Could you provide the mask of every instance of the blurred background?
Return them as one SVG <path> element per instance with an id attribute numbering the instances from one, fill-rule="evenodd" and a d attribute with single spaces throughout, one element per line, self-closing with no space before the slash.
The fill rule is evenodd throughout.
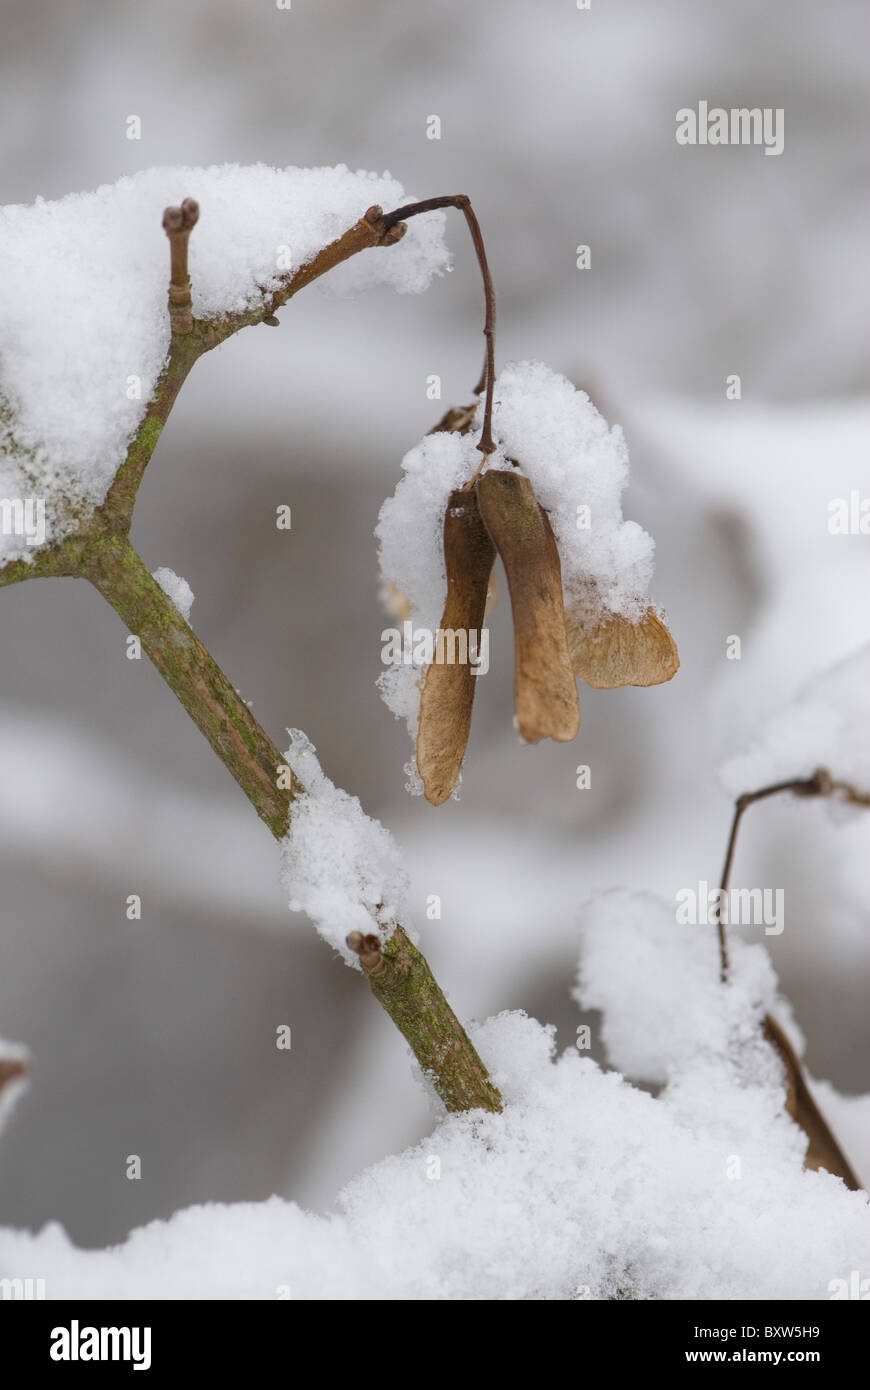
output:
<path id="1" fill-rule="evenodd" d="M 249 330 L 197 365 L 166 428 L 141 490 L 133 538 L 150 567 L 171 566 L 196 592 L 191 622 L 280 747 L 288 724 L 307 730 L 327 772 L 395 832 L 407 856 L 423 950 L 464 1020 L 518 1007 L 556 1024 L 560 1046 L 571 1046 L 580 1017 L 571 1001 L 578 914 L 590 893 L 618 885 L 663 893 L 718 877 L 731 813 L 716 770 L 815 671 L 870 640 L 867 538 L 828 536 L 826 500 L 870 487 L 870 258 L 865 254 L 870 213 L 870 11 L 858 1 L 597 0 L 584 12 L 571 0 L 443 0 L 431 6 L 357 0 L 116 2 L 3 0 L 0 57 L 0 186 L 6 203 L 87 190 L 151 165 L 336 164 L 392 172 L 413 196 L 468 192 L 484 229 L 499 300 L 498 358 L 540 357 L 575 380 L 627 434 L 633 469 L 624 509 L 658 540 L 655 599 L 666 608 L 684 663 L 670 686 L 582 694 L 583 728 L 575 745 L 520 748 L 512 728 L 512 640 L 505 596 L 492 617 L 491 671 L 481 680 L 460 802 L 434 809 L 403 790 L 410 741 L 377 697 L 382 627 L 372 529 L 404 455 L 450 404 L 467 404 L 480 365 L 482 308 L 477 271 L 461 218 L 447 227 L 456 269 L 423 296 L 340 299 L 311 288 L 282 312 L 280 333 Z M 275 1191 L 326 1210 L 340 1184 L 365 1164 L 426 1133 L 432 1117 L 403 1042 L 362 985 L 283 901 L 271 837 L 149 664 L 127 661 L 121 622 L 81 581 L 40 580 L 0 593 L 0 1032 L 33 1050 L 33 1081 L 0 1146 L 0 1223 L 33 1227 L 57 1218 L 80 1244 L 116 1242 L 133 1226 L 197 1201 L 258 1199 Z M 748 815 L 734 881 L 786 888 L 786 932 L 768 944 L 807 1040 L 810 1070 L 849 1094 L 870 1090 L 868 824 L 836 824 L 819 805 L 767 804 Z M 785 149 L 677 146 L 675 111 L 698 104 L 784 108 Z M 292 532 L 274 529 L 277 504 L 292 506 Z M 126 920 L 126 897 L 141 895 L 142 921 Z M 278 1025 L 291 1025 L 292 1050 L 275 1049 Z M 426 400 L 429 375 L 442 377 L 442 402 Z M 737 373 L 743 399 L 726 401 L 726 377 Z M 591 766 L 592 789 L 576 789 L 577 765 Z M 425 920 L 430 894 L 442 897 L 441 920 Z M 725 659 L 731 635 L 742 637 L 741 661 Z M 141 117 L 141 140 L 127 140 L 127 116 Z M 131 1154 L 142 1157 L 142 1179 L 126 1179 Z M 580 244 L 591 247 L 591 269 L 575 268 Z M 441 140 L 427 139 L 429 116 L 441 117 Z"/>

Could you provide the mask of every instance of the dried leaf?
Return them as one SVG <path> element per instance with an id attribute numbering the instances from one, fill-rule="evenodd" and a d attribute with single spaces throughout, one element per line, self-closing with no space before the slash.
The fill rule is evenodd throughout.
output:
<path id="1" fill-rule="evenodd" d="M 464 435 L 469 432 L 473 424 L 478 405 L 476 401 L 468 406 L 459 408 L 453 407 L 449 409 L 438 423 L 427 432 L 430 435 L 440 432 L 456 432 Z"/>
<path id="2" fill-rule="evenodd" d="M 559 741 L 571 741 L 579 731 L 580 711 L 576 685 L 572 671 L 565 628 L 560 558 L 549 520 L 538 504 L 530 480 L 518 472 L 495 470 L 483 474 L 477 484 L 481 515 L 504 564 L 512 602 L 515 642 L 515 689 L 517 722 L 522 737 L 531 743 L 547 736 Z"/>
<path id="3" fill-rule="evenodd" d="M 637 623 L 613 612 L 602 618 L 587 618 L 569 610 L 566 614 L 566 629 L 574 672 L 587 684 L 595 688 L 610 689 L 628 685 L 649 686 L 669 681 L 679 668 L 679 654 L 674 640 L 653 609 L 649 607 Z"/>
<path id="4" fill-rule="evenodd" d="M 436 646 L 436 658 L 428 667 L 421 699 L 416 758 L 427 801 L 436 806 L 449 798 L 458 780 L 470 730 L 471 716 L 477 678 L 469 662 L 444 661 L 445 645 L 441 640 Z M 447 579 L 447 594 L 440 633 L 466 633 L 469 646 L 476 640 L 478 650 L 495 550 L 480 514 L 474 492 L 454 491 L 450 497 L 444 519 L 444 548 Z"/>
<path id="5" fill-rule="evenodd" d="M 786 1110 L 809 1138 L 809 1145 L 804 1161 L 804 1168 L 815 1171 L 822 1168 L 842 1178 L 847 1187 L 854 1191 L 861 1191 L 861 1185 L 833 1135 L 808 1089 L 800 1062 L 781 1026 L 772 1017 L 767 1016 L 764 1023 L 764 1035 L 777 1052 L 784 1066 L 787 1091 Z"/>
<path id="6" fill-rule="evenodd" d="M 499 595 L 499 583 L 496 575 L 493 571 L 490 576 L 486 598 L 485 613 L 489 614 L 492 609 L 498 601 Z"/>

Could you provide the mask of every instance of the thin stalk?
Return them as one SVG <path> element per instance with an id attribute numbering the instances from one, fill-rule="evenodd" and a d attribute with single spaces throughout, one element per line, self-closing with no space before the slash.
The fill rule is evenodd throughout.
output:
<path id="1" fill-rule="evenodd" d="M 478 260 L 483 281 L 485 298 L 485 322 L 483 331 L 486 339 L 486 357 L 484 371 L 474 393 L 479 394 L 485 381 L 486 395 L 481 438 L 476 447 L 486 457 L 495 451 L 496 445 L 492 437 L 492 416 L 495 375 L 495 336 L 496 304 L 493 284 L 480 225 L 467 195 L 446 195 L 408 204 L 384 215 L 383 224 L 388 229 L 417 215 L 439 209 L 454 208 L 463 212 L 469 229 Z"/>
<path id="2" fill-rule="evenodd" d="M 861 1184 L 811 1093 L 801 1061 L 784 1030 L 770 1014 L 763 1021 L 763 1035 L 777 1053 L 783 1066 L 786 1084 L 786 1109 L 808 1137 L 808 1147 L 804 1166 L 813 1170 L 823 1168 L 841 1178 L 850 1190 L 861 1191 Z M 752 805 L 782 793 L 806 797 L 840 795 L 853 804 L 870 807 L 870 796 L 846 782 L 835 779 L 822 767 L 810 777 L 784 780 L 737 797 L 721 878 L 721 893 L 717 918 L 720 952 L 720 973 L 723 984 L 728 982 L 729 959 L 725 926 L 721 917 L 721 905 L 729 886 L 739 832 L 745 812 Z"/>
<path id="3" fill-rule="evenodd" d="M 720 882 L 721 894 L 719 900 L 720 905 L 728 889 L 742 818 L 748 808 L 758 802 L 784 792 L 805 796 L 827 795 L 834 786 L 828 774 L 819 769 L 810 779 L 792 779 L 772 784 L 754 792 L 743 794 L 737 798 Z M 723 984 L 727 981 L 729 968 L 726 928 L 721 916 L 721 910 L 717 907 L 717 922 L 720 951 L 720 973 Z"/>

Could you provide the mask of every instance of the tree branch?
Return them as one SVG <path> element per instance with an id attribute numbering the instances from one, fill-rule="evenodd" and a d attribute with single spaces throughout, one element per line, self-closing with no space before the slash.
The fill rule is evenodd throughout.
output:
<path id="1" fill-rule="evenodd" d="M 255 719 L 247 705 L 149 571 L 126 536 L 110 533 L 92 539 L 85 575 L 121 617 L 209 743 L 277 839 L 287 834 L 291 802 L 304 790 L 293 778 L 288 788 L 278 788 L 279 768 L 285 761 Z"/>
<path id="2" fill-rule="evenodd" d="M 61 572 L 58 547 L 46 547 L 35 552 L 32 559 L 20 559 L 0 566 L 0 587 L 5 587 L 34 578 L 58 576 Z"/>
<path id="3" fill-rule="evenodd" d="M 358 932 L 349 934 L 348 945 L 357 952 L 373 993 L 409 1042 L 424 1073 L 431 1080 L 448 1111 L 462 1111 L 476 1109 L 498 1112 L 502 1109 L 500 1094 L 486 1072 L 464 1029 L 443 995 L 425 959 L 399 926 L 383 948 L 377 936 L 362 937 Z"/>
<path id="4" fill-rule="evenodd" d="M 125 535 L 109 532 L 90 540 L 85 575 L 120 615 L 226 767 L 278 841 L 288 832 L 294 799 L 305 794 L 305 788 L 291 773 L 289 788 L 285 761 L 223 672 L 155 580 Z M 421 1067 L 450 1111 L 477 1108 L 500 1111 L 501 1100 L 467 1035 L 439 987 L 425 959 L 400 926 L 382 949 L 377 938 L 377 969 L 364 962 L 364 971 L 374 994 L 408 1042 Z"/>
<path id="5" fill-rule="evenodd" d="M 276 290 L 264 293 L 261 303 L 254 307 L 212 320 L 191 319 L 191 328 L 184 333 L 173 332 L 168 359 L 127 455 L 109 489 L 102 510 L 112 526 L 129 532 L 138 489 L 174 403 L 189 373 L 199 358 L 245 328 L 275 321 L 274 313 L 303 288 L 354 255 L 366 249 L 395 244 L 404 235 L 405 227 L 402 223 L 388 225 L 380 207 L 372 205 L 358 222 L 299 269 L 284 277 Z M 187 272 L 174 264 L 179 254 L 170 234 L 173 251 L 172 276 Z"/>
<path id="6" fill-rule="evenodd" d="M 77 576 L 87 578 L 116 610 L 278 841 L 288 832 L 292 803 L 306 791 L 221 669 L 147 569 L 128 539 L 138 490 L 165 423 L 188 375 L 197 359 L 245 327 L 274 322 L 274 313 L 301 289 L 361 250 L 395 244 L 406 232 L 401 217 L 372 206 L 357 223 L 264 297 L 257 307 L 207 322 L 192 317 L 187 258 L 188 238 L 198 216 L 198 204 L 187 198 L 180 208 L 166 209 L 163 224 L 171 243 L 170 308 L 172 335 L 167 363 L 134 438 L 100 509 L 73 535 L 36 553 L 32 562 L 19 561 L 0 570 L 0 585 L 40 575 Z M 501 1097 L 423 958 L 400 926 L 377 953 L 377 969 L 363 968 L 373 992 L 405 1037 L 448 1109 L 501 1110 Z"/>

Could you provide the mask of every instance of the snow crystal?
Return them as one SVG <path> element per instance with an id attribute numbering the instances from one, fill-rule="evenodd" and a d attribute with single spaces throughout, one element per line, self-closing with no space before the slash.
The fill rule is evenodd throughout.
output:
<path id="1" fill-rule="evenodd" d="M 293 802 L 290 831 L 282 843 L 282 883 L 290 896 L 290 910 L 307 912 L 321 935 L 352 965 L 360 969 L 358 957 L 346 946 L 346 936 L 355 929 L 387 940 L 400 919 L 406 924 L 406 900 L 408 885 L 397 844 L 383 825 L 365 815 L 357 798 L 334 786 L 322 771 L 310 740 L 300 730 L 288 730 L 292 743 L 284 758 L 306 791 Z"/>
<path id="2" fill-rule="evenodd" d="M 540 505 L 547 510 L 560 552 L 565 603 L 593 611 L 607 610 L 636 618 L 648 605 L 647 589 L 652 576 L 654 541 L 639 525 L 622 518 L 621 495 L 628 481 L 628 457 L 622 429 L 609 426 L 585 393 L 541 362 L 529 361 L 507 364 L 496 379 L 492 430 L 499 447 L 486 466 L 505 469 L 513 460 L 530 479 Z M 383 504 L 376 531 L 384 596 L 398 593 L 407 600 L 415 627 L 437 631 L 446 597 L 446 576 L 443 554 L 443 523 L 449 494 L 472 477 L 482 461 L 478 450 L 483 404 L 479 404 L 474 430 L 465 435 L 443 432 L 425 437 L 402 461 L 402 476 L 392 497 Z M 421 668 L 412 664 L 387 668 L 378 681 L 383 698 L 395 715 L 407 721 L 412 738 L 416 736 Z"/>
<path id="3" fill-rule="evenodd" d="M 193 195 L 202 209 L 189 250 L 194 314 L 206 320 L 262 302 L 262 291 L 276 287 L 282 275 L 303 265 L 378 202 L 388 210 L 408 200 L 403 188 L 391 176 L 349 171 L 346 167 L 308 169 L 226 165 L 207 168 L 157 168 L 82 195 L 0 208 L 0 499 L 45 499 L 48 541 L 66 534 L 79 516 L 101 503 L 143 415 L 167 356 L 170 338 L 168 308 L 169 249 L 160 223 L 164 208 Z M 403 292 L 419 292 L 448 265 L 443 239 L 444 213 L 436 212 L 410 221 L 405 238 L 394 247 L 365 250 L 329 274 L 331 288 L 346 291 L 383 283 Z M 0 562 L 33 553 L 21 533 L 0 535 Z"/>
<path id="4" fill-rule="evenodd" d="M 506 1103 L 503 1114 L 447 1114 L 423 1143 L 376 1164 L 345 1187 L 330 1218 L 309 1214 L 287 1200 L 195 1207 L 135 1231 L 121 1247 L 105 1251 L 78 1251 L 57 1224 L 38 1233 L 0 1232 L 0 1278 L 37 1268 L 45 1278 L 47 1298 L 278 1299 L 362 1299 L 376 1287 L 380 1300 L 586 1299 L 829 1299 L 831 1282 L 870 1265 L 870 1206 L 832 1175 L 803 1171 L 794 1126 L 782 1117 L 782 1092 L 773 1087 L 732 1084 L 727 1124 L 719 1131 L 694 1129 L 668 1098 L 654 1099 L 571 1050 L 554 1062 L 551 1031 L 518 1012 L 493 1018 L 475 1032 L 474 1041 L 502 1088 Z M 740 1155 L 741 1176 L 734 1180 L 734 1155 Z"/>
<path id="5" fill-rule="evenodd" d="M 169 598 L 184 620 L 188 623 L 194 599 L 194 593 L 186 580 L 167 567 L 160 567 L 152 573 L 154 578 Z"/>
<path id="6" fill-rule="evenodd" d="M 870 687 L 870 647 L 865 647 L 815 677 L 763 727 L 748 749 L 727 760 L 720 773 L 725 786 L 734 796 L 783 780 L 809 777 L 822 766 L 836 779 L 849 782 L 860 791 L 870 792 L 870 729 L 867 718 L 867 692 Z"/>

